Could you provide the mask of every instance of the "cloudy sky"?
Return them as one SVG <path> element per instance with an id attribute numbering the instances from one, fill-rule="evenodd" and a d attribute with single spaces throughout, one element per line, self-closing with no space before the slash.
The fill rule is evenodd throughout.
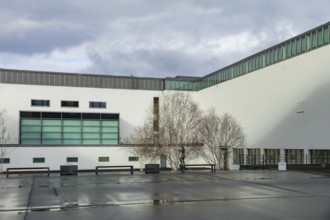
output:
<path id="1" fill-rule="evenodd" d="M 311 1 L 299 0 L 160 0 L 0 0 L 0 68 L 66 72 L 161 77 L 181 75 L 202 76 L 207 74 L 303 32 L 330 21 L 330 0 Z"/>

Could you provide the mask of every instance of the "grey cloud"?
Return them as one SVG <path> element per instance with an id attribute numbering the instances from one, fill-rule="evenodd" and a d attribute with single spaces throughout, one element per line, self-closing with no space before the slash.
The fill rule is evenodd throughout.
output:
<path id="1" fill-rule="evenodd" d="M 105 55 L 101 55 L 94 51 L 89 54 L 90 58 L 95 62 L 93 66 L 85 70 L 87 72 L 94 72 L 117 75 L 124 75 L 147 76 L 152 77 L 158 76 L 195 75 L 202 75 L 213 70 L 217 65 L 219 61 L 215 57 L 205 58 L 191 56 L 183 52 L 172 50 L 160 49 L 150 50 L 140 49 L 128 53 L 116 52 Z"/>
<path id="2" fill-rule="evenodd" d="M 306 4 L 297 0 L 262 1 L 258 0 L 235 0 L 231 1 L 221 0 L 177 0 L 173 1 L 131 0 L 112 1 L 104 0 L 72 0 L 68 1 L 38 0 L 28 1 L 22 0 L 0 1 L 0 53 L 6 53 L 23 55 L 40 54 L 49 54 L 56 49 L 63 50 L 87 44 L 86 53 L 93 64 L 88 69 L 76 70 L 80 72 L 91 71 L 97 73 L 117 74 L 121 75 L 132 74 L 152 76 L 197 75 L 204 75 L 237 61 L 243 58 L 266 48 L 323 23 L 330 19 L 328 11 L 330 4 L 327 0 L 321 0 L 316 4 Z M 217 50 L 217 44 L 212 48 L 208 48 L 207 42 L 215 42 L 228 36 L 236 36 L 246 32 L 259 43 L 242 50 L 236 46 L 230 51 Z"/>

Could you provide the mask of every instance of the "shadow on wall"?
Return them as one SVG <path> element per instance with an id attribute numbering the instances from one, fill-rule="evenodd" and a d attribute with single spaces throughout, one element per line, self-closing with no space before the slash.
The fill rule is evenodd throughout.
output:
<path id="1" fill-rule="evenodd" d="M 297 103 L 296 108 L 291 110 L 287 116 L 266 136 L 261 138 L 262 139 L 256 142 L 255 146 L 258 147 L 294 148 L 312 148 L 310 147 L 321 148 L 328 147 L 330 144 L 330 103 L 329 99 L 330 95 L 330 83 L 320 87 L 304 100 L 302 100 L 303 103 Z"/>

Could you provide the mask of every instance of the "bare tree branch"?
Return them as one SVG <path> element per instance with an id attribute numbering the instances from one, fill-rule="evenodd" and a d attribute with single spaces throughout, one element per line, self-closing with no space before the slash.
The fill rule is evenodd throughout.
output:
<path id="1" fill-rule="evenodd" d="M 130 142 L 140 143 L 140 147 L 144 143 L 149 145 L 146 149 L 138 149 L 138 152 L 150 159 L 150 158 L 154 159 L 161 156 L 166 156 L 172 169 L 177 169 L 179 166 L 182 147 L 188 147 L 185 150 L 185 156 L 186 160 L 196 158 L 198 150 L 201 146 L 198 136 L 198 129 L 201 119 L 201 112 L 197 104 L 192 99 L 189 93 L 174 91 L 176 92 L 164 92 L 160 98 L 159 113 L 159 122 L 158 143 L 154 143 L 152 136 L 153 134 L 153 111 L 151 110 L 152 106 L 145 112 L 147 112 L 145 120 L 142 126 L 137 129 L 134 134 L 134 138 L 130 139 Z M 154 144 L 154 150 L 150 149 L 150 142 Z"/>
<path id="2" fill-rule="evenodd" d="M 0 174 L 2 174 L 2 169 L 5 157 L 10 153 L 11 149 L 8 145 L 10 142 L 10 136 L 7 125 L 6 124 L 4 114 L 5 114 L 5 110 L 4 110 L 0 112 Z"/>
<path id="3" fill-rule="evenodd" d="M 217 164 L 219 169 L 227 169 L 229 156 L 234 148 L 244 147 L 246 143 L 246 136 L 242 128 L 235 119 L 230 114 L 226 113 L 220 117 L 216 115 L 214 110 L 212 108 L 204 117 L 201 124 L 200 129 L 200 134 L 204 144 L 204 147 L 200 153 L 204 160 L 208 162 Z"/>

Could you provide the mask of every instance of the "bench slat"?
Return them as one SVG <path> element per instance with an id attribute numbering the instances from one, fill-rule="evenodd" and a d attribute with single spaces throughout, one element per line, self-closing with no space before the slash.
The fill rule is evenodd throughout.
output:
<path id="1" fill-rule="evenodd" d="M 96 170 L 95 171 L 97 176 L 100 168 L 101 171 L 102 170 L 113 168 L 130 168 L 131 175 L 132 174 L 135 172 L 133 170 L 133 166 L 129 165 L 120 165 L 116 166 L 96 166 Z"/>
<path id="2" fill-rule="evenodd" d="M 9 177 L 9 173 L 11 173 L 8 171 L 19 171 L 20 173 L 25 171 L 34 170 L 47 170 L 48 177 L 50 175 L 50 171 L 49 167 L 13 167 L 11 168 L 7 168 L 7 173 L 6 177 L 8 178 Z"/>

